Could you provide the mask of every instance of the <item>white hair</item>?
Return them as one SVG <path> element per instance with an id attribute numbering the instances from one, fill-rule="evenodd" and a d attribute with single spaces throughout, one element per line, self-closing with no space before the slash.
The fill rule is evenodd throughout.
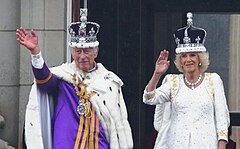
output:
<path id="1" fill-rule="evenodd" d="M 199 68 L 200 72 L 205 72 L 207 69 L 210 63 L 209 60 L 209 53 L 207 52 L 197 52 L 197 54 L 198 54 L 201 65 L 199 65 Z M 181 55 L 181 53 L 177 54 L 176 55 L 175 62 L 174 60 L 175 65 L 180 72 L 184 73 L 184 71 L 182 65 L 180 61 Z"/>

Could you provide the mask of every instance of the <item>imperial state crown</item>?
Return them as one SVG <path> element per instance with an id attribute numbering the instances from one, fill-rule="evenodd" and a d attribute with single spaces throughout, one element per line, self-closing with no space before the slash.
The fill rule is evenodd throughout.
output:
<path id="1" fill-rule="evenodd" d="M 99 31 L 100 26 L 98 23 L 92 22 L 87 22 L 87 9 L 85 8 L 81 8 L 80 11 L 80 22 L 72 22 L 68 28 L 71 38 L 71 40 L 69 44 L 70 47 L 81 48 L 94 48 L 99 46 L 99 42 L 97 40 L 97 35 Z"/>

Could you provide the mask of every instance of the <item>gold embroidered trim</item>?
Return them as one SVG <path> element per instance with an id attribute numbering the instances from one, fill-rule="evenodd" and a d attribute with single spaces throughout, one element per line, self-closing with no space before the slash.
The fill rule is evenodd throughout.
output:
<path id="1" fill-rule="evenodd" d="M 85 113 L 85 117 L 87 116 L 91 117 L 90 103 L 89 99 L 90 97 L 95 95 L 95 92 L 91 91 L 90 93 L 87 93 L 87 85 L 83 83 L 81 79 L 74 74 L 72 79 L 73 81 L 73 85 L 77 95 L 81 98 L 78 99 L 81 100 L 82 103 L 85 103 L 86 107 L 87 108 Z M 80 90 L 79 88 L 80 86 Z"/>
<path id="2" fill-rule="evenodd" d="M 86 118 L 85 124 L 85 128 L 83 132 L 82 142 L 80 148 L 80 149 L 84 149 L 85 145 L 87 144 L 88 146 L 88 139 L 89 131 L 90 119 L 88 118 Z M 82 116 L 81 116 L 79 117 L 84 117 Z"/>
<path id="3" fill-rule="evenodd" d="M 93 115 L 91 119 L 90 129 L 89 136 L 89 149 L 94 149 L 94 132 L 95 118 L 94 120 L 95 114 L 95 110 L 96 109 L 92 108 L 92 115 Z"/>
<path id="4" fill-rule="evenodd" d="M 212 79 L 213 77 L 212 78 L 212 73 L 206 73 L 206 78 L 207 76 L 208 84 L 210 89 L 210 93 L 213 97 L 214 95 L 214 83 Z"/>
<path id="5" fill-rule="evenodd" d="M 147 93 L 146 96 L 147 99 L 150 99 L 154 98 L 155 94 L 155 91 L 154 91 Z"/>
<path id="6" fill-rule="evenodd" d="M 95 143 L 95 148 L 98 149 L 98 145 L 100 144 L 98 144 L 99 136 L 99 131 L 100 133 L 99 128 L 99 119 L 97 115 L 96 120 L 96 129 L 95 140 L 96 138 Z"/>
<path id="7" fill-rule="evenodd" d="M 228 131 L 224 130 L 222 130 L 217 133 L 218 137 L 220 136 L 221 137 L 228 138 Z"/>
<path id="8" fill-rule="evenodd" d="M 79 144 L 80 142 L 80 138 L 82 134 L 83 125 L 84 121 L 84 117 L 82 116 L 81 115 L 79 122 L 78 132 L 77 135 L 75 142 L 74 149 L 78 149 Z"/>
<path id="9" fill-rule="evenodd" d="M 72 79 L 73 81 L 73 85 L 77 95 L 79 96 L 79 100 L 81 100 L 86 106 L 86 110 L 84 114 L 85 115 L 80 115 L 80 119 L 79 124 L 77 136 L 75 142 L 74 149 L 78 149 L 79 147 L 82 149 L 86 146 L 90 148 L 88 149 L 93 149 L 94 147 L 94 123 L 95 123 L 94 119 L 95 115 L 95 110 L 93 106 L 91 111 L 89 98 L 95 95 L 95 92 L 91 91 L 90 93 L 87 93 L 87 85 L 83 83 L 81 79 L 74 74 Z M 80 139 L 80 138 L 82 135 L 83 126 L 84 122 L 84 117 L 86 118 L 85 123 L 85 127 L 83 133 L 82 141 L 80 145 Z M 90 136 L 90 138 L 88 141 L 88 137 Z"/>
<path id="10" fill-rule="evenodd" d="M 35 79 L 36 83 L 39 84 L 43 84 L 49 81 L 52 76 L 52 73 L 50 73 L 48 77 L 46 79 L 42 80 Z"/>
<path id="11" fill-rule="evenodd" d="M 178 84 L 177 75 L 172 75 L 171 78 L 171 82 L 172 84 L 170 90 L 170 101 L 172 101 L 172 99 L 176 94 L 176 92 L 178 88 Z"/>

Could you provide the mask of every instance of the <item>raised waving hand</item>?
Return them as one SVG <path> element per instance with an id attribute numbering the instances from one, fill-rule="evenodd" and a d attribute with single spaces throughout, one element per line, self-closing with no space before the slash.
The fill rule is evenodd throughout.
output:
<path id="1" fill-rule="evenodd" d="M 161 75 L 165 73 L 169 67 L 170 63 L 169 59 L 168 61 L 169 52 L 166 50 L 162 50 L 164 51 L 161 51 L 155 65 L 155 72 L 154 70 L 155 75 Z"/>
<path id="2" fill-rule="evenodd" d="M 155 69 L 151 79 L 150 80 L 147 86 L 147 91 L 150 92 L 154 90 L 155 89 L 158 82 L 161 76 L 162 75 L 166 72 L 169 67 L 170 63 L 169 59 L 168 61 L 169 52 L 166 50 L 162 50 L 164 51 L 161 51 L 157 60 L 155 64 Z"/>
<path id="3" fill-rule="evenodd" d="M 31 30 L 29 34 L 23 27 L 20 27 L 20 28 L 16 30 L 17 41 L 22 45 L 26 47 L 31 53 L 31 54 L 35 55 L 39 53 L 40 51 L 38 43 L 38 37 L 35 31 Z"/>

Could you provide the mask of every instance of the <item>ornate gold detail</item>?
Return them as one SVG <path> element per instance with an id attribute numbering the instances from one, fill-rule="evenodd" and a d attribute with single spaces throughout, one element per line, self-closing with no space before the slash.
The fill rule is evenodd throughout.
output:
<path id="1" fill-rule="evenodd" d="M 208 80 L 208 84 L 210 89 L 210 93 L 213 97 L 214 95 L 214 83 L 212 79 L 213 77 L 212 78 L 212 73 L 206 73 L 207 78 Z"/>
<path id="2" fill-rule="evenodd" d="M 218 137 L 220 136 L 221 137 L 228 138 L 228 131 L 226 130 L 222 130 L 217 133 Z"/>
<path id="3" fill-rule="evenodd" d="M 178 87 L 178 82 L 177 78 L 178 80 L 177 75 L 171 75 L 171 81 L 172 85 L 171 83 L 170 94 L 170 101 L 172 101 L 172 99 L 176 94 Z"/>
<path id="4" fill-rule="evenodd" d="M 87 93 L 87 85 L 83 83 L 81 79 L 74 74 L 72 79 L 73 81 L 73 85 L 77 95 L 79 96 L 79 101 L 78 105 L 77 110 L 80 115 L 84 115 L 86 117 L 90 117 L 91 115 L 91 111 L 89 98 L 94 95 L 95 95 L 95 92 L 91 91 L 90 93 Z"/>

